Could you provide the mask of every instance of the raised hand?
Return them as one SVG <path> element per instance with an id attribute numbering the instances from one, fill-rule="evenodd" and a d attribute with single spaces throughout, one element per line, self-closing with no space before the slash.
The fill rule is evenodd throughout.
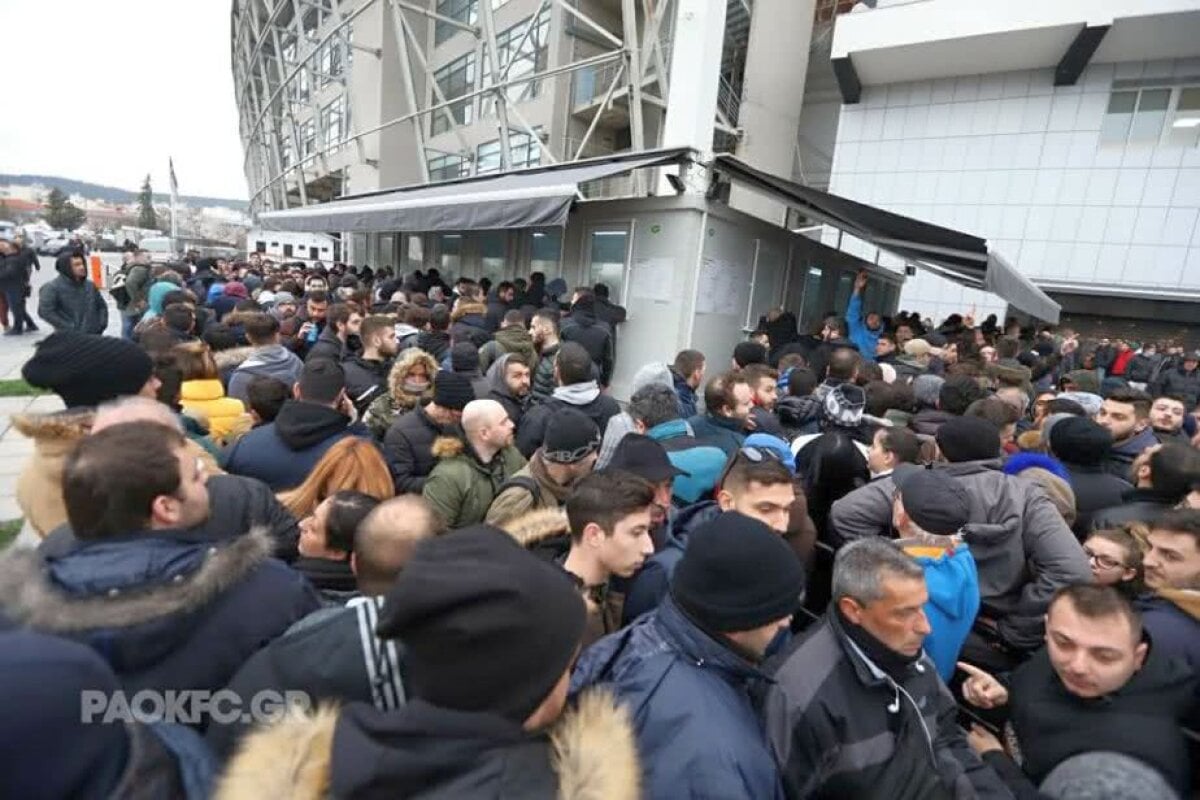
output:
<path id="1" fill-rule="evenodd" d="M 963 691 L 964 699 L 973 706 L 983 709 L 991 709 L 1005 705 L 1008 701 L 1008 691 L 995 677 L 983 670 L 963 662 L 957 662 L 957 667 L 969 676 L 963 685 Z"/>

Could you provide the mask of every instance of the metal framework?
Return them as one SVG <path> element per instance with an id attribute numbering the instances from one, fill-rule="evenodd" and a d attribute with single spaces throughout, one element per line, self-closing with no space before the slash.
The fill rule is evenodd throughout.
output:
<path id="1" fill-rule="evenodd" d="M 366 157 L 365 139 L 397 125 L 411 128 L 420 177 L 429 182 L 431 156 L 458 156 L 470 176 L 479 170 L 476 147 L 482 129 L 499 139 L 501 172 L 513 167 L 513 138 L 520 134 L 525 148 L 537 146 L 541 164 L 589 157 L 600 127 L 628 117 L 629 149 L 637 151 L 660 145 L 651 117 L 664 113 L 668 94 L 669 31 L 675 0 L 473 0 L 477 11 L 464 21 L 439 14 L 437 0 L 234 0 L 232 14 L 232 63 L 252 212 L 331 199 L 340 194 L 346 171 L 352 165 L 378 166 Z M 365 127 L 353 102 L 354 58 L 371 59 L 381 68 L 385 59 L 396 59 L 401 86 L 382 86 L 380 91 L 402 93 L 407 113 Z M 448 97 L 439 84 L 435 24 L 474 36 L 475 75 L 469 90 Z M 570 109 L 554 111 L 552 146 L 527 117 L 521 97 L 514 100 L 512 89 L 535 84 L 569 99 Z M 508 39 L 507 56 L 499 44 L 495 10 L 511 2 L 531 10 L 519 37 Z M 722 101 L 713 127 L 735 137 L 737 89 L 722 75 Z M 534 43 L 533 69 L 514 76 L 514 65 L 530 56 L 527 48 L 545 13 L 551 15 L 547 34 Z M 354 43 L 354 26 L 380 24 L 389 29 L 369 38 L 385 43 L 378 49 Z M 490 100 L 494 107 L 485 119 L 459 123 L 454 108 L 466 102 L 483 109 Z M 588 69 L 598 91 L 578 99 L 576 74 Z M 340 103 L 339 130 L 327 130 L 324 110 Z M 750 9 L 749 0 L 728 0 L 744 21 Z M 570 138 L 567 116 L 586 131 L 581 138 Z M 435 116 L 444 127 L 434 135 L 430 129 Z M 564 78 L 572 82 L 563 93 L 558 82 Z M 619 6 L 619 28 L 610 21 Z"/>

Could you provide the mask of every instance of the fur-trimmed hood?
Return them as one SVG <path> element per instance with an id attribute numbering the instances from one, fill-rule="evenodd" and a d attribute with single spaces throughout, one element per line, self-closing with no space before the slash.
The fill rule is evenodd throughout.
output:
<path id="1" fill-rule="evenodd" d="M 12 417 L 12 426 L 23 435 L 34 440 L 38 450 L 59 450 L 65 452 L 73 447 L 76 442 L 89 434 L 95 414 L 93 409 L 75 409 L 47 414 L 23 414 Z"/>
<path id="2" fill-rule="evenodd" d="M 486 305 L 481 303 L 463 303 L 455 307 L 451 314 L 451 322 L 457 322 L 469 315 L 477 315 L 486 318 L 488 310 Z"/>
<path id="3" fill-rule="evenodd" d="M 434 379 L 438 370 L 438 365 L 435 359 L 424 351 L 417 348 L 409 348 L 399 354 L 388 376 L 388 391 L 396 408 L 400 410 L 408 410 L 432 396 Z M 418 364 L 424 365 L 429 378 L 428 388 L 421 395 L 413 395 L 404 390 L 403 384 L 410 371 Z"/>
<path id="4" fill-rule="evenodd" d="M 48 632 L 86 640 L 94 635 L 104 639 L 102 649 L 111 661 L 129 669 L 153 661 L 190 635 L 192 626 L 182 619 L 210 604 L 269 558 L 274 546 L 268 530 L 255 528 L 247 534 L 221 543 L 192 539 L 182 532 L 136 533 L 130 538 L 84 543 L 63 556 L 44 559 L 36 551 L 10 550 L 0 557 L 0 608 L 17 623 Z"/>
<path id="5" fill-rule="evenodd" d="M 331 795 L 333 770 L 332 751 L 338 723 L 337 709 L 325 707 L 310 715 L 296 711 L 279 723 L 250 734 L 228 765 L 214 796 L 218 800 L 258 800 L 275 797 L 297 800 L 320 800 Z M 627 711 L 602 690 L 582 693 L 575 707 L 567 711 L 548 733 L 547 742 L 560 800 L 635 800 L 640 797 L 640 770 L 634 731 Z"/>
<path id="6" fill-rule="evenodd" d="M 550 539 L 561 536 L 569 532 L 569 525 L 565 508 L 537 509 L 501 524 L 501 528 L 511 535 L 517 542 L 527 549 L 532 548 Z"/>
<path id="7" fill-rule="evenodd" d="M 236 368 L 245 362 L 258 348 L 248 346 L 246 347 L 237 347 L 212 353 L 214 360 L 219 370 L 224 370 Z"/>
<path id="8" fill-rule="evenodd" d="M 461 438 L 453 436 L 440 436 L 434 440 L 431 452 L 436 459 L 448 459 L 457 457 L 466 454 L 467 448 L 466 442 Z"/>

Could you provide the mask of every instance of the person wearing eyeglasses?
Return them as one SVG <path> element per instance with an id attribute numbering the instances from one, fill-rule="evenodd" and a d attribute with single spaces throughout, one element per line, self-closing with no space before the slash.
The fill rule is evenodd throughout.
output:
<path id="1" fill-rule="evenodd" d="M 1084 541 L 1084 551 L 1088 558 L 1093 577 L 1093 582 L 1099 585 L 1113 586 L 1131 598 L 1143 590 L 1143 547 L 1138 535 L 1144 536 L 1145 527 L 1140 525 L 1130 525 L 1122 528 L 1098 530 L 1091 532 Z M 1140 530 L 1142 534 L 1135 534 L 1134 530 Z"/>
<path id="2" fill-rule="evenodd" d="M 670 523 L 665 544 L 659 552 L 649 559 L 630 584 L 625 601 L 624 619 L 627 624 L 639 616 L 656 608 L 667 594 L 672 574 L 686 551 L 691 534 L 701 526 L 727 512 L 737 512 L 760 521 L 782 536 L 788 534 L 796 492 L 793 475 L 773 450 L 757 447 L 742 447 L 729 459 L 723 472 L 717 481 L 714 500 L 703 500 L 679 510 Z"/>

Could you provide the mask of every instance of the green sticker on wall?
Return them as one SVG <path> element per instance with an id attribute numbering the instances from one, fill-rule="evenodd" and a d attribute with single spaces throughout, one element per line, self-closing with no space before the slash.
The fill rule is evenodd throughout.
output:
<path id="1" fill-rule="evenodd" d="M 659 234 L 662 228 L 660 224 L 655 224 L 651 226 L 650 231 L 653 234 Z"/>

